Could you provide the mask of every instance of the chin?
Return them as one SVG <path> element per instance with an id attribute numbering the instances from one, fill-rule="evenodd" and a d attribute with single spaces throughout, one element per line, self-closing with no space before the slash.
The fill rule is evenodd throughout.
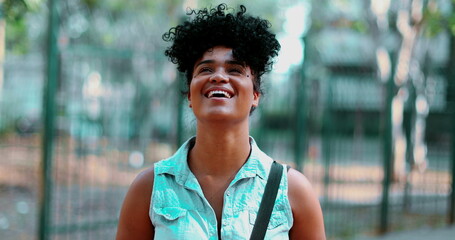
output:
<path id="1" fill-rule="evenodd" d="M 247 120 L 249 115 L 250 114 L 244 115 L 246 116 L 233 115 L 232 113 L 228 113 L 223 111 L 211 111 L 213 112 L 203 114 L 202 116 L 197 116 L 195 117 L 199 120 L 205 121 L 224 122 L 228 123 L 233 122 L 240 122 L 243 120 Z"/>

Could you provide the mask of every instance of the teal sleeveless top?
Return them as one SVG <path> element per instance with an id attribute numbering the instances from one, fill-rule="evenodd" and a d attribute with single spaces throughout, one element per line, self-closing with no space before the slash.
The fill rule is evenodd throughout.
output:
<path id="1" fill-rule="evenodd" d="M 180 147 L 172 157 L 158 162 L 154 165 L 155 174 L 149 214 L 151 221 L 155 228 L 155 239 L 186 239 L 190 240 L 199 239 L 218 239 L 217 220 L 214 210 L 204 196 L 202 189 L 195 177 L 188 167 L 187 158 L 191 139 Z M 251 155 L 238 172 L 224 193 L 224 203 L 222 212 L 221 239 L 249 239 L 250 237 L 273 160 L 259 149 L 254 140 L 251 138 Z M 277 197 L 268 228 L 265 239 L 289 239 L 289 232 L 293 223 L 292 212 L 288 197 L 288 183 L 286 167 L 284 169 Z"/>

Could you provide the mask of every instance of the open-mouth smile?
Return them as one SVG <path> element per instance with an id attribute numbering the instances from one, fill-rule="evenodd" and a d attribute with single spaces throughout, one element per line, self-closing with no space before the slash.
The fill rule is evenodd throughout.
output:
<path id="1" fill-rule="evenodd" d="M 228 93 L 228 92 L 220 90 L 212 90 L 214 91 L 209 91 L 207 95 L 208 98 L 216 97 L 227 98 L 231 98 L 231 94 Z"/>
<path id="2" fill-rule="evenodd" d="M 210 90 L 204 95 L 208 98 L 225 98 L 229 99 L 232 98 L 233 94 L 225 90 L 217 89 L 212 89 L 214 90 Z"/>

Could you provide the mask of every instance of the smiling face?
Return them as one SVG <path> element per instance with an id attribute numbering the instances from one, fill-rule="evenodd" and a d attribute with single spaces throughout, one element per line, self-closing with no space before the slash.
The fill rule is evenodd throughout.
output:
<path id="1" fill-rule="evenodd" d="M 248 121 L 249 114 L 252 107 L 257 107 L 259 102 L 260 94 L 254 90 L 253 83 L 254 76 L 252 74 L 250 67 L 234 59 L 231 48 L 217 46 L 206 51 L 201 58 L 196 61 L 193 70 L 193 77 L 190 86 L 188 97 L 189 102 L 198 121 L 232 121 L 236 122 L 243 121 Z"/>

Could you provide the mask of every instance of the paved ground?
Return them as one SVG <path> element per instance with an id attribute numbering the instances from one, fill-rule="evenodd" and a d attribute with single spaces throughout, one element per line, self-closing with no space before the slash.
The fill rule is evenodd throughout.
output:
<path id="1" fill-rule="evenodd" d="M 427 228 L 423 228 L 418 230 L 399 232 L 387 234 L 383 236 L 379 237 L 360 237 L 355 240 L 455 240 L 455 225 L 451 226 L 437 229 Z"/>

